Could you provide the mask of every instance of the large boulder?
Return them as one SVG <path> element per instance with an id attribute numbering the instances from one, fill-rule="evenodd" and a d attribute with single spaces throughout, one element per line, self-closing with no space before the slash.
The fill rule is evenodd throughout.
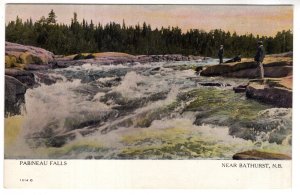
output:
<path id="1" fill-rule="evenodd" d="M 5 64 L 7 68 L 9 68 L 17 66 L 20 64 L 26 65 L 27 64 L 46 65 L 55 63 L 54 56 L 55 55 L 51 52 L 41 48 L 32 46 L 28 46 L 9 42 L 5 42 Z"/>
<path id="2" fill-rule="evenodd" d="M 20 109 L 22 104 L 24 103 L 24 96 L 26 92 L 27 87 L 18 80 L 16 78 L 9 76 L 5 75 L 5 114 L 6 116 L 20 114 L 21 109 Z"/>

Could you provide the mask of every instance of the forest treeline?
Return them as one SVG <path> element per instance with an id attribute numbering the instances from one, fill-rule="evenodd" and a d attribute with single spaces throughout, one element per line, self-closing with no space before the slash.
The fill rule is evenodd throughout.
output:
<path id="1" fill-rule="evenodd" d="M 164 27 L 152 29 L 149 23 L 137 24 L 134 26 L 126 25 L 124 19 L 122 24 L 111 22 L 104 25 L 99 23 L 95 24 L 91 21 L 82 20 L 78 21 L 76 12 L 71 19 L 71 24 L 57 24 L 55 12 L 51 9 L 47 18 L 43 16 L 38 21 L 34 22 L 30 19 L 23 21 L 18 16 L 15 21 L 10 21 L 6 26 L 6 41 L 41 47 L 50 51 L 56 54 L 67 54 L 101 52 L 113 51 L 116 52 L 123 52 L 131 54 L 179 54 L 188 55 L 217 56 L 219 45 L 223 44 L 225 49 L 225 57 L 232 57 L 240 54 L 245 57 L 252 57 L 255 52 L 258 40 L 263 40 L 267 54 L 280 53 L 293 50 L 293 35 L 290 30 L 278 32 L 275 37 L 267 36 L 260 36 L 251 34 L 239 35 L 235 33 L 226 32 L 220 29 L 212 30 L 208 32 L 197 29 L 191 29 L 184 33 L 179 27 Z"/>

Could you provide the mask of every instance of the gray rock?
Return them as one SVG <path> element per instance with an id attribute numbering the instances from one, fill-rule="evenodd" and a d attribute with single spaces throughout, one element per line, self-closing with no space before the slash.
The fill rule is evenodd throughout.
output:
<path id="1" fill-rule="evenodd" d="M 35 83 L 36 84 L 34 76 L 35 75 L 31 72 L 22 70 L 14 69 L 5 69 L 5 75 L 13 77 L 20 81 L 23 84 L 27 87 L 30 88 L 34 87 Z"/>
<path id="2" fill-rule="evenodd" d="M 24 96 L 26 92 L 27 88 L 27 87 L 18 80 L 16 78 L 9 76 L 5 75 L 5 116 L 12 115 L 20 114 L 20 109 L 23 102 L 24 104 L 25 99 Z"/>
<path id="3" fill-rule="evenodd" d="M 227 83 L 213 82 L 199 82 L 198 84 L 202 86 L 210 86 L 223 87 L 227 87 L 232 85 Z"/>
<path id="4" fill-rule="evenodd" d="M 233 87 L 234 92 L 237 93 L 242 93 L 246 91 L 246 89 L 247 85 L 240 85 L 236 87 Z"/>
<path id="5" fill-rule="evenodd" d="M 49 64 L 54 62 L 54 54 L 51 52 L 44 49 L 32 46 L 28 46 L 15 43 L 7 42 L 5 42 L 5 55 L 10 55 L 14 56 L 18 58 L 21 57 L 19 56 L 25 53 L 25 52 L 31 55 L 40 59 L 41 60 L 41 64 Z"/>
<path id="6" fill-rule="evenodd" d="M 271 87 L 264 85 L 260 85 L 253 83 L 251 83 L 247 86 L 246 91 L 246 97 L 256 99 L 262 102 L 274 105 L 278 107 L 292 108 L 292 90 L 286 88 L 280 87 Z"/>

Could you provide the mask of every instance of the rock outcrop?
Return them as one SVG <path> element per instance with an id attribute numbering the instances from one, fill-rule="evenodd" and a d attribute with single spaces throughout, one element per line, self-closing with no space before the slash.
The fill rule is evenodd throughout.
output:
<path id="1" fill-rule="evenodd" d="M 7 68 L 11 68 L 16 67 L 24 69 L 28 68 L 27 65 L 48 65 L 51 67 L 54 63 L 55 65 L 54 55 L 53 53 L 44 49 L 32 46 L 28 46 L 15 43 L 7 42 L 5 44 L 5 67 Z"/>
<path id="2" fill-rule="evenodd" d="M 222 64 L 206 66 L 201 72 L 202 77 L 203 76 L 222 76 L 226 77 L 245 78 L 254 78 L 258 76 L 257 67 L 256 63 L 251 59 L 243 59 L 242 62 L 237 62 L 226 64 Z M 281 77 L 285 77 L 291 75 L 292 75 L 293 71 L 292 62 L 293 64 L 292 59 L 291 57 L 273 56 L 267 56 L 264 62 L 264 73 L 265 77 L 276 78 Z"/>
<path id="3" fill-rule="evenodd" d="M 13 77 L 17 79 L 18 80 L 27 87 L 29 88 L 33 87 L 36 83 L 35 82 L 34 74 L 31 72 L 22 70 L 14 69 L 5 69 L 5 75 Z"/>
<path id="4" fill-rule="evenodd" d="M 237 93 L 246 92 L 246 96 L 249 98 L 253 98 L 265 103 L 271 104 L 277 107 L 283 107 L 288 108 L 292 107 L 292 83 L 293 67 L 292 52 L 281 54 L 267 55 L 264 61 L 264 69 L 265 83 L 261 84 L 262 81 L 257 81 L 251 82 L 246 86 L 238 86 L 232 89 Z M 237 62 L 226 64 L 211 65 L 204 67 L 200 74 L 202 76 L 219 76 L 237 78 L 247 78 L 251 79 L 259 77 L 258 76 L 257 64 L 251 59 L 243 59 L 242 62 Z"/>
<path id="5" fill-rule="evenodd" d="M 250 150 L 252 151 L 247 151 L 234 154 L 233 157 L 234 160 L 291 160 L 291 157 L 287 155 L 283 154 L 275 153 L 266 152 L 262 152 L 257 150 Z"/>
<path id="6" fill-rule="evenodd" d="M 11 115 L 19 114 L 20 112 L 20 107 L 24 101 L 24 95 L 26 91 L 27 87 L 17 79 L 13 77 L 5 75 L 5 114 L 6 116 Z"/>
<path id="7" fill-rule="evenodd" d="M 292 89 L 290 89 L 282 85 L 277 84 L 273 84 L 273 86 L 272 87 L 272 82 L 268 82 L 265 84 L 261 84 L 258 82 L 250 82 L 248 86 L 246 88 L 246 96 L 249 98 L 253 98 L 258 100 L 262 102 L 272 104 L 278 107 L 292 108 Z"/>
<path id="8" fill-rule="evenodd" d="M 39 70 L 44 69 L 53 68 L 56 64 L 53 53 L 41 48 L 36 47 L 32 46 L 28 46 L 14 43 L 6 42 L 5 45 L 5 116 L 20 114 L 21 106 L 25 100 L 24 96 L 27 89 L 35 86 L 36 85 L 34 73 L 27 70 Z"/>

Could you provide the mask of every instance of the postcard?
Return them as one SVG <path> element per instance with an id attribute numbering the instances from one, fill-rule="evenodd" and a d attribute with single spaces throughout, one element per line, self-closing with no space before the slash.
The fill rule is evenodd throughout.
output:
<path id="1" fill-rule="evenodd" d="M 194 4 L 28 4 L 7 3 L 5 7 L 5 55 L 4 182 L 6 188 L 65 188 L 88 187 L 117 188 L 291 188 L 292 143 L 293 71 L 293 4 L 258 5 Z"/>

